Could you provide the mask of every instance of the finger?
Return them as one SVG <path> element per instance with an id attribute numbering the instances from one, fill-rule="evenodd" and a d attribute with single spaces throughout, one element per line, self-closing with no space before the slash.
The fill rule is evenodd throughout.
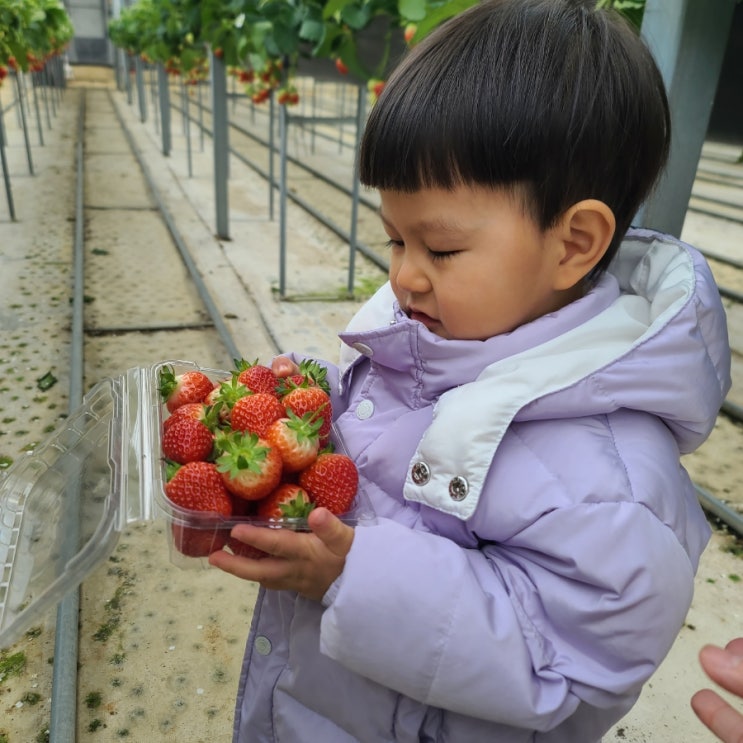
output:
<path id="1" fill-rule="evenodd" d="M 743 637 L 732 639 L 727 645 L 725 649 L 732 654 L 743 658 Z"/>
<path id="2" fill-rule="evenodd" d="M 292 554 L 297 534 L 290 529 L 272 528 L 247 524 L 238 524 L 233 527 L 230 534 L 234 539 L 256 548 L 272 556 L 281 557 L 286 557 Z"/>
<path id="3" fill-rule="evenodd" d="M 232 554 L 224 550 L 219 550 L 210 554 L 208 558 L 209 564 L 239 578 L 260 583 L 263 578 L 263 574 L 258 565 L 263 560 L 256 560 Z"/>
<path id="4" fill-rule="evenodd" d="M 699 656 L 700 662 L 709 677 L 724 688 L 738 695 L 743 697 L 743 656 L 737 655 L 727 649 L 723 649 L 713 645 L 707 645 L 701 649 Z"/>
<path id="5" fill-rule="evenodd" d="M 714 692 L 707 688 L 696 693 L 691 700 L 691 706 L 699 718 L 717 737 L 725 743 L 739 743 L 743 738 L 743 716 L 735 710 Z"/>
<path id="6" fill-rule="evenodd" d="M 317 538 L 334 554 L 339 557 L 345 558 L 351 549 L 354 537 L 354 532 L 353 528 L 344 523 L 325 508 L 316 508 L 308 515 L 308 525 Z"/>
<path id="7" fill-rule="evenodd" d="M 285 356 L 277 356 L 272 361 L 271 367 L 274 373 L 277 376 L 281 378 L 286 377 L 298 372 L 299 368 L 292 360 Z"/>

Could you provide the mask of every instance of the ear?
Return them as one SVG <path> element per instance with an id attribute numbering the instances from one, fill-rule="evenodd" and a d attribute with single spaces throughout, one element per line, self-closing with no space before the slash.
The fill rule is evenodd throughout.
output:
<path id="1" fill-rule="evenodd" d="M 554 234 L 558 241 L 560 259 L 555 278 L 554 289 L 565 290 L 575 286 L 594 268 L 604 255 L 614 235 L 616 224 L 613 212 L 603 201 L 588 199 L 576 203 L 565 212 L 559 222 Z"/>

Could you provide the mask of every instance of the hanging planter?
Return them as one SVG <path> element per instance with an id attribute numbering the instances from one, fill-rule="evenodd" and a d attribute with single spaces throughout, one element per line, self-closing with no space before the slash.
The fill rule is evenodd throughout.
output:
<path id="1" fill-rule="evenodd" d="M 47 60 L 63 51 L 75 34 L 68 15 L 60 0 L 0 0 L 0 85 L 7 74 L 9 69 L 34 72 L 42 70 Z"/>

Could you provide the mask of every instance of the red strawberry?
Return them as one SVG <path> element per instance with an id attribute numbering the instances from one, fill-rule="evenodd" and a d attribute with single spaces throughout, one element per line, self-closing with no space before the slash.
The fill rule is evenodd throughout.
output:
<path id="1" fill-rule="evenodd" d="M 230 536 L 227 541 L 227 546 L 232 553 L 236 555 L 252 559 L 262 559 L 269 556 L 266 552 Z"/>
<path id="2" fill-rule="evenodd" d="M 212 453 L 214 440 L 213 433 L 205 423 L 185 415 L 181 415 L 163 432 L 162 441 L 162 452 L 166 458 L 181 464 L 196 461 L 209 459 Z"/>
<path id="3" fill-rule="evenodd" d="M 404 33 L 404 39 L 407 44 L 410 45 L 417 31 L 417 24 L 410 23 L 405 26 Z"/>
<path id="4" fill-rule="evenodd" d="M 194 402 L 203 402 L 214 386 L 212 382 L 207 375 L 199 371 L 188 371 L 176 376 L 171 366 L 166 366 L 161 369 L 159 377 L 159 389 L 162 399 L 165 403 L 168 410 L 172 412 L 182 404 Z"/>
<path id="5" fill-rule="evenodd" d="M 348 456 L 338 453 L 321 453 L 311 465 L 299 474 L 299 485 L 308 492 L 316 507 L 324 507 L 337 515 L 347 512 L 350 508 L 358 488 L 358 472 L 354 462 Z"/>
<path id="6" fill-rule="evenodd" d="M 349 69 L 345 63 L 338 57 L 335 61 L 335 65 L 338 72 L 344 75 L 348 73 Z"/>
<path id="7" fill-rule="evenodd" d="M 319 430 L 319 435 L 321 443 L 325 441 L 330 433 L 332 422 L 332 407 L 329 395 L 320 386 L 299 386 L 292 389 L 285 394 L 280 400 L 287 410 L 293 412 L 297 417 L 302 418 L 308 413 L 313 413 L 322 418 L 323 422 Z"/>
<path id="8" fill-rule="evenodd" d="M 251 393 L 250 390 L 238 380 L 239 372 L 234 372 L 230 379 L 223 380 L 215 386 L 211 393 L 206 397 L 206 403 L 215 406 L 220 405 L 220 419 L 224 421 L 229 420 L 230 413 L 235 403 L 241 398 Z"/>
<path id="9" fill-rule="evenodd" d="M 299 364 L 299 369 L 297 373 L 280 380 L 279 392 L 279 396 L 285 394 L 295 387 L 302 386 L 320 386 L 324 391 L 329 393 L 330 389 L 327 379 L 327 368 L 318 362 L 312 359 L 304 359 Z"/>
<path id="10" fill-rule="evenodd" d="M 269 393 L 278 396 L 276 391 L 280 381 L 271 368 L 264 365 L 260 365 L 257 360 L 253 363 L 249 363 L 244 360 L 236 361 L 238 372 L 238 382 L 244 385 L 251 391 Z"/>
<path id="11" fill-rule="evenodd" d="M 257 500 L 269 494 L 281 481 L 282 465 L 280 454 L 264 440 L 254 433 L 245 433 L 237 431 L 229 433 L 220 433 L 217 438 L 217 447 L 221 453 L 215 462 L 227 488 L 233 495 L 249 500 Z"/>
<path id="12" fill-rule="evenodd" d="M 206 462 L 191 462 L 180 467 L 164 486 L 165 492 L 170 501 L 177 506 L 188 511 L 216 513 L 226 517 L 232 514 L 232 503 L 221 476 L 214 464 Z M 176 548 L 185 555 L 196 557 L 202 557 L 222 548 L 227 541 L 228 531 L 216 529 L 214 525 L 202 524 L 206 528 L 191 527 L 189 518 L 177 518 L 173 521 L 172 528 Z"/>
<path id="13" fill-rule="evenodd" d="M 304 469 L 314 461 L 318 454 L 320 441 L 319 436 L 319 430 L 324 421 L 312 412 L 308 412 L 301 419 L 289 409 L 287 417 L 278 418 L 268 429 L 265 435 L 265 439 L 280 452 L 285 472 L 297 472 Z"/>
<path id="14" fill-rule="evenodd" d="M 207 426 L 213 432 L 220 420 L 218 406 L 210 406 L 204 403 L 186 403 L 177 408 L 172 414 L 163 421 L 163 431 L 166 431 L 173 423 L 182 418 L 187 417 L 191 418 L 200 422 Z"/>
<path id="15" fill-rule="evenodd" d="M 295 484 L 286 483 L 279 486 L 266 497 L 260 500 L 257 505 L 257 516 L 270 520 L 293 519 L 302 519 L 307 517 L 313 506 L 309 496 L 302 488 Z"/>
<path id="16" fill-rule="evenodd" d="M 272 393 L 259 393 L 249 394 L 239 399 L 234 405 L 230 414 L 230 425 L 233 430 L 253 432 L 264 438 L 270 426 L 277 420 L 285 416 L 286 412 L 281 402 Z"/>

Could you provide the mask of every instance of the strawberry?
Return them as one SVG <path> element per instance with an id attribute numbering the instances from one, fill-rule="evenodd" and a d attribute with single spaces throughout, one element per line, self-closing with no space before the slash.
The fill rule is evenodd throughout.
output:
<path id="1" fill-rule="evenodd" d="M 282 396 L 281 401 L 288 413 L 290 411 L 300 418 L 311 412 L 323 420 L 319 433 L 321 444 L 327 440 L 332 426 L 332 407 L 329 395 L 319 386 L 315 386 L 305 381 L 301 386 L 295 387 Z"/>
<path id="2" fill-rule="evenodd" d="M 349 69 L 345 63 L 339 58 L 336 58 L 335 63 L 336 68 L 339 73 L 344 75 L 348 73 Z"/>
<path id="3" fill-rule="evenodd" d="M 349 510 L 358 488 L 358 472 L 354 462 L 348 456 L 338 453 L 321 453 L 311 465 L 299 474 L 299 485 L 308 492 L 316 507 L 324 507 L 337 515 L 343 514 Z"/>
<path id="4" fill-rule="evenodd" d="M 220 405 L 210 406 L 204 403 L 186 403 L 177 408 L 172 414 L 163 421 L 163 432 L 167 430 L 172 424 L 181 418 L 188 417 L 198 421 L 205 425 L 213 432 L 220 421 Z"/>
<path id="5" fill-rule="evenodd" d="M 300 418 L 289 409 L 286 417 L 279 418 L 266 430 L 265 439 L 278 450 L 281 456 L 285 472 L 297 472 L 304 469 L 314 461 L 318 454 L 320 441 L 319 436 L 319 431 L 324 421 L 313 412 L 309 412 Z"/>
<path id="6" fill-rule="evenodd" d="M 212 455 L 214 436 L 209 427 L 205 423 L 185 415 L 181 415 L 163 433 L 161 445 L 164 456 L 168 459 L 181 464 L 196 461 L 209 459 Z"/>
<path id="7" fill-rule="evenodd" d="M 221 452 L 216 461 L 217 468 L 221 475 L 228 490 L 235 496 L 249 500 L 257 500 L 269 494 L 281 481 L 282 465 L 279 452 L 254 433 L 235 432 L 221 432 L 216 439 L 217 449 Z"/>
<path id="8" fill-rule="evenodd" d="M 330 392 L 330 387 L 327 381 L 327 369 L 323 365 L 312 359 L 305 359 L 300 362 L 298 372 L 283 379 L 279 380 L 280 384 L 278 391 L 280 397 L 295 387 L 302 386 L 318 386 L 328 393 Z"/>
<path id="9" fill-rule="evenodd" d="M 260 392 L 247 395 L 239 399 L 234 405 L 230 414 L 230 425 L 233 430 L 253 432 L 264 438 L 270 426 L 277 420 L 286 415 L 285 408 L 274 394 Z"/>
<path id="10" fill-rule="evenodd" d="M 250 390 L 243 384 L 239 383 L 239 372 L 234 372 L 230 379 L 224 380 L 218 383 L 207 397 L 205 402 L 210 405 L 220 405 L 220 419 L 228 422 L 233 405 L 241 398 L 251 393 Z"/>
<path id="11" fill-rule="evenodd" d="M 278 487 L 267 496 L 259 501 L 257 505 L 257 515 L 262 518 L 270 520 L 295 519 L 305 519 L 314 506 L 308 494 L 296 484 L 284 483 Z"/>
<path id="12" fill-rule="evenodd" d="M 236 555 L 252 559 L 262 559 L 269 556 L 266 552 L 230 536 L 227 541 L 227 546 L 232 553 Z"/>
<path id="13" fill-rule="evenodd" d="M 162 399 L 165 403 L 168 410 L 172 412 L 182 404 L 194 402 L 203 402 L 207 396 L 213 389 L 214 385 L 207 375 L 199 371 L 188 371 L 176 376 L 172 366 L 165 366 L 160 370 L 159 381 L 159 389 Z"/>
<path id="14" fill-rule="evenodd" d="M 264 365 L 259 364 L 257 360 L 250 364 L 243 359 L 236 361 L 238 373 L 238 382 L 246 387 L 253 392 L 260 392 L 269 393 L 277 396 L 277 389 L 279 385 L 279 380 L 271 368 Z"/>
<path id="15" fill-rule="evenodd" d="M 165 493 L 173 504 L 188 511 L 207 512 L 228 516 L 232 515 L 232 503 L 221 476 L 214 464 L 206 462 L 191 462 L 180 467 L 170 478 L 165 485 Z M 175 519 L 171 525 L 176 548 L 186 556 L 201 557 L 222 548 L 227 541 L 228 534 L 227 530 L 218 530 L 212 525 L 207 528 L 200 528 L 188 525 L 189 519 Z"/>
<path id="16" fill-rule="evenodd" d="M 404 39 L 407 45 L 411 45 L 417 31 L 417 25 L 413 23 L 410 23 L 405 26 L 404 31 Z"/>

